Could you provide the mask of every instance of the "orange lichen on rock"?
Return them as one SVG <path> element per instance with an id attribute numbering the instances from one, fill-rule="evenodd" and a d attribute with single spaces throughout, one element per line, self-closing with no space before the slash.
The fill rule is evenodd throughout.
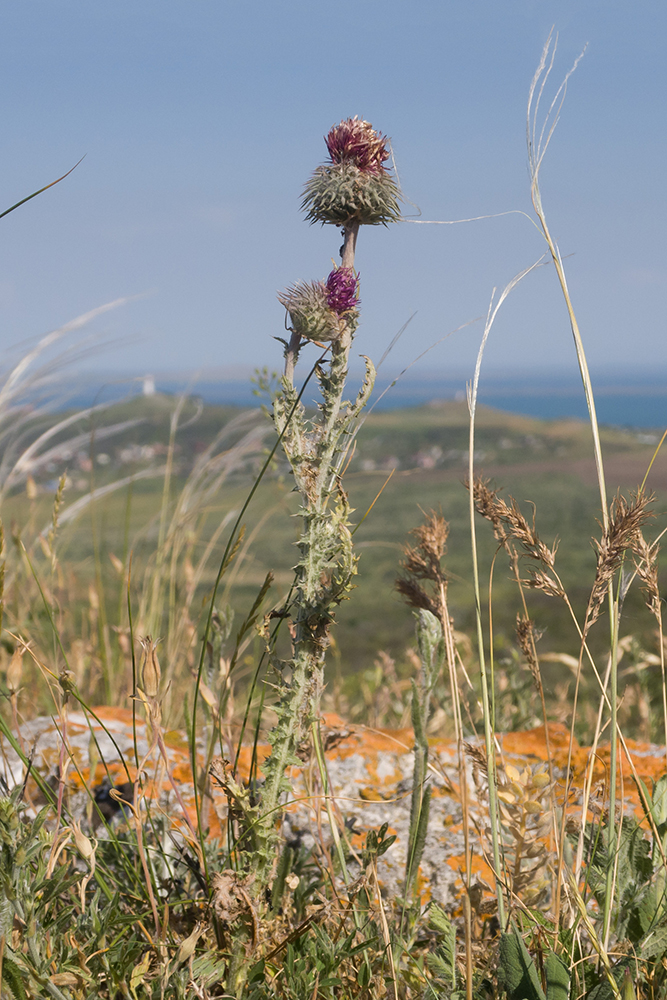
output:
<path id="1" fill-rule="evenodd" d="M 104 722 L 118 722 L 131 727 L 133 722 L 133 710 L 120 707 L 96 706 L 92 709 L 92 716 L 97 718 Z M 139 725 L 143 724 L 142 719 L 136 719 Z"/>
<path id="2" fill-rule="evenodd" d="M 478 853 L 473 853 L 471 858 L 470 869 L 473 880 L 479 879 L 492 884 L 494 879 L 492 868 L 484 857 Z M 447 860 L 447 864 L 462 877 L 465 873 L 466 867 L 464 854 L 451 856 Z M 460 880 L 460 889 L 463 889 L 463 882 Z"/>
<path id="3" fill-rule="evenodd" d="M 155 745 L 149 727 L 129 710 L 101 706 L 86 717 L 83 712 L 70 710 L 65 725 L 48 718 L 34 720 L 21 728 L 25 747 L 36 746 L 34 768 L 56 790 L 63 766 L 68 810 L 85 814 L 92 795 L 105 779 L 113 786 L 138 781 L 140 810 L 153 809 L 188 840 L 199 821 L 206 836 L 219 839 L 224 836 L 228 805 L 224 789 L 211 780 L 200 797 L 198 815 L 187 735 L 177 730 L 163 733 L 163 749 Z M 411 729 L 390 730 L 351 725 L 331 712 L 323 717 L 321 730 L 327 764 L 328 804 L 315 758 L 287 772 L 292 794 L 284 804 L 282 835 L 305 846 L 330 838 L 328 809 L 332 809 L 341 833 L 359 855 L 369 833 L 387 823 L 398 839 L 378 861 L 378 875 L 383 891 L 395 896 L 403 893 L 412 796 L 414 734 Z M 429 740 L 430 819 L 419 875 L 419 892 L 423 901 L 455 902 L 464 890 L 460 872 L 465 871 L 464 833 L 457 746 L 451 740 Z M 513 767 L 528 775 L 544 772 L 550 756 L 554 779 L 553 800 L 545 798 L 545 808 L 562 805 L 569 773 L 567 812 L 581 812 L 584 777 L 593 762 L 592 803 L 598 816 L 608 802 L 609 746 L 600 744 L 593 756 L 590 748 L 580 746 L 564 725 L 548 724 L 523 733 L 498 734 L 499 769 Z M 487 860 L 491 847 L 485 842 L 488 817 L 484 770 L 466 758 L 469 813 L 467 818 L 473 881 L 493 885 L 493 874 Z M 666 771 L 665 748 L 626 741 L 637 776 L 649 786 Z M 261 767 L 270 752 L 269 744 L 242 746 L 235 767 L 236 782 L 247 787 L 251 778 L 262 781 Z M 617 778 L 620 804 L 642 816 L 640 797 L 625 751 L 619 746 Z M 3 745 L 0 765 L 10 786 L 24 780 L 25 768 L 17 754 Z M 29 802 L 45 801 L 32 777 L 27 788 Z M 207 748 L 202 740 L 196 746 L 198 768 L 207 767 Z M 483 743 L 472 739 L 479 757 L 483 761 Z M 137 779 L 137 760 L 143 762 Z"/>
<path id="4" fill-rule="evenodd" d="M 411 752 L 414 746 L 414 735 L 411 729 L 390 730 L 386 729 L 375 729 L 363 726 L 350 727 L 347 735 L 336 744 L 335 748 L 327 752 L 327 758 L 332 759 L 344 759 L 362 751 L 370 759 L 376 753 L 397 753 L 401 754 Z"/>
<path id="5" fill-rule="evenodd" d="M 526 732 L 499 734 L 498 737 L 504 754 L 514 755 L 523 759 L 528 758 L 534 758 L 541 761 L 548 761 L 550 750 L 553 762 L 557 766 L 565 766 L 571 742 L 569 730 L 563 725 L 559 723 L 549 723 L 548 729 L 542 725 Z M 572 750 L 576 753 L 580 748 L 575 738 L 572 742 Z"/>
<path id="6" fill-rule="evenodd" d="M 582 791 L 585 777 L 591 765 L 592 748 L 580 746 L 576 739 L 572 740 L 570 750 L 570 732 L 565 726 L 558 724 L 549 724 L 549 745 L 548 749 L 544 725 L 526 732 L 503 734 L 498 737 L 504 757 L 525 761 L 530 759 L 548 762 L 550 749 L 552 765 L 558 770 L 565 770 L 569 764 L 571 774 L 570 787 L 572 791 Z M 618 796 L 635 806 L 638 815 L 644 815 L 635 779 L 635 775 L 650 788 L 651 783 L 667 772 L 667 762 L 664 748 L 626 739 L 625 744 L 632 761 L 632 766 L 623 747 L 619 743 L 616 781 Z M 610 780 L 610 744 L 606 742 L 598 745 L 592 760 L 593 775 L 592 782 L 594 787 L 603 782 L 608 788 Z M 563 788 L 564 777 L 557 782 Z"/>
<path id="7" fill-rule="evenodd" d="M 246 745 L 241 747 L 236 761 L 236 772 L 238 776 L 242 781 L 247 782 L 250 777 L 250 772 L 253 765 L 253 758 L 256 762 L 257 776 L 261 778 L 261 764 L 269 757 L 271 750 L 270 744 L 262 744 L 255 747 Z"/>

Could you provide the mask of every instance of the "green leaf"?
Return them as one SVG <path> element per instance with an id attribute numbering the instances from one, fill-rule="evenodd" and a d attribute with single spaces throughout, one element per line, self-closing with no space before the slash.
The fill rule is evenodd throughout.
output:
<path id="1" fill-rule="evenodd" d="M 201 986 L 207 987 L 216 982 L 222 980 L 227 963 L 225 957 L 215 953 L 208 952 L 196 957 L 193 961 L 192 966 L 194 979 Z M 252 968 L 256 979 L 258 975 L 263 976 L 264 970 L 264 965 L 263 960 Z"/>
<path id="2" fill-rule="evenodd" d="M 614 1000 L 614 994 L 607 978 L 603 973 L 603 977 L 597 986 L 594 987 L 587 996 L 586 1000 Z M 623 997 L 623 989 L 627 980 L 628 966 L 628 959 L 624 959 L 612 969 L 612 975 Z"/>
<path id="3" fill-rule="evenodd" d="M 498 975 L 499 980 L 509 996 L 510 1000 L 546 1000 L 545 994 L 540 983 L 534 961 L 530 955 L 521 936 L 515 927 L 512 932 L 502 934 L 500 938 Z"/>
<path id="4" fill-rule="evenodd" d="M 444 910 L 436 904 L 432 904 L 428 912 L 429 926 L 440 933 L 442 937 L 439 943 L 437 952 L 427 956 L 427 962 L 431 971 L 447 982 L 450 988 L 454 988 L 456 984 L 456 928 Z"/>
<path id="5" fill-rule="evenodd" d="M 568 968 L 561 958 L 551 951 L 546 954 L 544 966 L 546 981 L 546 1000 L 568 1000 L 570 984 L 570 973 Z"/>
<path id="6" fill-rule="evenodd" d="M 642 787 L 646 798 L 650 805 L 650 811 L 655 821 L 656 825 L 660 826 L 667 823 L 667 775 L 663 775 L 654 785 L 652 795 L 648 793 L 648 790 L 642 781 Z"/>
<path id="7" fill-rule="evenodd" d="M 5 954 L 2 967 L 2 994 L 8 993 L 12 1000 L 27 1000 L 27 995 L 23 983 L 23 974 L 17 965 L 9 958 Z"/>
<path id="8" fill-rule="evenodd" d="M 642 959 L 651 959 L 661 957 L 667 950 L 667 927 L 662 926 L 650 933 L 642 944 L 640 952 Z"/>
<path id="9" fill-rule="evenodd" d="M 359 985 L 363 990 L 367 987 L 370 981 L 371 973 L 370 966 L 366 962 L 360 964 L 357 979 Z"/>

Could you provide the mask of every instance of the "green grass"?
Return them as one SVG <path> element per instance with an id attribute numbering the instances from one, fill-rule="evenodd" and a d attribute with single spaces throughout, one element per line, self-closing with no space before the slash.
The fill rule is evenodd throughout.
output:
<path id="1" fill-rule="evenodd" d="M 405 654 L 414 641 L 413 617 L 393 589 L 404 545 L 423 510 L 440 510 L 451 526 L 446 563 L 450 584 L 450 609 L 457 629 L 470 634 L 474 627 L 474 604 L 471 577 L 467 491 L 464 485 L 467 406 L 445 401 L 426 407 L 370 414 L 359 435 L 357 448 L 344 479 L 359 527 L 354 536 L 359 562 L 353 599 L 341 604 L 328 670 L 330 681 L 341 677 L 349 697 L 355 698 L 360 676 L 371 669 L 380 649 L 397 661 L 399 674 L 411 670 Z M 599 494 L 590 475 L 569 472 L 572 462 L 582 462 L 590 445 L 590 433 L 583 421 L 549 422 L 480 408 L 478 470 L 491 469 L 495 483 L 520 502 L 529 519 L 535 504 L 539 533 L 548 543 L 560 539 L 557 565 L 576 609 L 583 611 L 596 564 L 591 538 L 598 532 Z M 70 574 L 66 614 L 77 619 L 80 636 L 91 632 L 88 586 L 96 578 L 95 537 L 101 569 L 104 611 L 111 625 L 125 623 L 123 583 L 111 560 L 123 560 L 131 546 L 135 596 L 158 539 L 163 479 L 143 479 L 100 500 L 59 532 L 58 557 Z M 269 570 L 276 576 L 269 600 L 278 606 L 291 585 L 298 529 L 297 504 L 287 472 L 279 462 L 260 488 L 247 514 L 247 547 L 220 595 L 242 617 Z M 166 450 L 175 399 L 160 396 L 123 403 L 105 422 L 139 418 L 142 422 L 105 446 L 111 462 L 95 468 L 95 487 L 165 460 L 163 453 L 135 463 L 120 462 L 131 443 Z M 197 411 L 190 403 L 184 414 L 185 429 L 177 434 L 172 498 L 181 491 L 193 459 L 238 412 L 232 408 L 205 406 L 197 420 L 186 423 Z M 534 591 L 529 596 L 530 612 L 542 637 L 539 651 L 578 654 L 579 642 L 564 604 Z M 510 657 L 514 644 L 516 589 L 502 553 L 494 572 L 494 631 L 498 656 Z M 198 522 L 194 553 L 201 551 L 225 514 L 241 506 L 248 491 L 249 475 L 237 473 Z M 653 450 L 630 431 L 602 428 L 605 455 L 646 468 Z M 39 528 L 50 521 L 52 496 L 45 483 L 41 495 L 30 505 L 20 493 L 6 500 L 4 518 L 7 524 L 29 520 Z M 641 597 L 632 590 L 625 609 L 624 626 L 647 650 L 655 647 L 654 627 L 643 613 Z M 479 524 L 481 564 L 489 566 L 496 547 L 488 523 Z M 547 698 L 565 678 L 562 664 L 543 664 Z M 200 606 L 213 583 L 217 567 L 214 556 L 203 574 L 196 605 Z M 590 637 L 595 652 L 603 650 L 607 631 L 601 621 Z M 74 485 L 66 490 L 64 507 L 84 493 Z M 50 627 L 43 619 L 40 627 L 45 642 Z M 437 467 L 421 468 L 427 455 Z M 220 552 L 227 536 L 224 531 L 215 551 Z M 112 632 L 108 638 L 113 651 L 117 639 Z M 86 475 L 70 470 L 72 481 Z M 378 467 L 372 471 L 360 471 L 370 463 Z M 43 473 L 54 478 L 62 468 Z M 38 605 L 31 614 L 40 617 Z"/>

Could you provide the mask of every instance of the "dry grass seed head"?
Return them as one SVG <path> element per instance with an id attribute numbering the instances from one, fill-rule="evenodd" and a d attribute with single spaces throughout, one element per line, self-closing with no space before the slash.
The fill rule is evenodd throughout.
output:
<path id="1" fill-rule="evenodd" d="M 651 518 L 655 516 L 648 508 L 655 498 L 655 494 L 645 494 L 640 491 L 627 499 L 619 493 L 613 499 L 610 505 L 608 530 L 604 531 L 600 540 L 594 539 L 593 543 L 597 551 L 597 562 L 596 573 L 589 604 L 588 627 L 597 620 L 602 602 L 608 590 L 609 586 L 627 551 L 632 550 L 635 554 L 641 550 L 642 526 Z"/>
<path id="2" fill-rule="evenodd" d="M 526 585 L 534 589 L 540 590 L 548 596 L 561 597 L 565 597 L 565 592 L 560 583 L 548 574 L 540 571 L 534 571 L 528 580 L 524 581 Z"/>
<path id="3" fill-rule="evenodd" d="M 535 527 L 535 510 L 533 506 L 533 522 L 531 526 L 517 505 L 516 501 L 512 496 L 510 506 L 499 498 L 497 502 L 498 507 L 502 507 L 504 514 L 504 519 L 509 529 L 510 533 L 524 549 L 524 555 L 540 563 L 549 569 L 554 569 L 557 543 L 550 549 L 540 538 Z"/>
<path id="4" fill-rule="evenodd" d="M 480 771 L 485 777 L 488 776 L 488 764 L 486 755 L 482 749 L 468 742 L 464 742 L 464 747 L 466 754 L 472 762 L 474 769 Z"/>
<path id="5" fill-rule="evenodd" d="M 535 647 L 541 636 L 541 634 L 537 632 L 533 621 L 525 616 L 518 614 L 516 624 L 516 632 L 518 644 L 526 660 L 538 691 L 541 689 L 541 677 Z"/>
<path id="6" fill-rule="evenodd" d="M 441 561 L 446 551 L 446 543 L 449 532 L 449 524 L 442 516 L 431 511 L 425 523 L 413 529 L 410 533 L 418 539 L 417 547 L 405 546 L 405 558 L 402 564 L 405 573 L 418 579 L 424 579 L 436 583 L 444 582 L 444 576 L 441 565 Z"/>
<path id="7" fill-rule="evenodd" d="M 395 582 L 395 588 L 409 606 L 415 608 L 429 611 L 435 616 L 439 618 L 440 614 L 440 609 L 434 600 L 430 597 L 422 586 L 415 581 L 407 577 L 398 577 Z"/>
<path id="8" fill-rule="evenodd" d="M 503 545 L 507 539 L 507 534 L 502 523 L 502 518 L 498 510 L 498 491 L 490 487 L 490 480 L 486 480 L 482 477 L 477 477 L 473 483 L 473 496 L 475 508 L 480 515 L 492 523 L 495 537 Z M 470 483 L 466 480 L 466 487 L 470 489 Z"/>
<path id="9" fill-rule="evenodd" d="M 440 602 L 431 597 L 420 581 L 428 581 L 436 587 L 446 587 L 447 581 L 441 562 L 446 550 L 446 544 L 449 533 L 449 524 L 441 515 L 432 510 L 423 524 L 410 531 L 419 541 L 415 547 L 405 546 L 404 551 L 405 557 L 401 564 L 402 573 L 395 582 L 396 589 L 409 606 L 429 611 L 439 618 L 443 617 Z"/>
<path id="10" fill-rule="evenodd" d="M 646 596 L 646 604 L 653 615 L 659 620 L 661 616 L 661 602 L 658 578 L 658 568 L 657 564 L 659 551 L 659 546 L 650 546 L 646 541 L 641 531 L 639 530 L 633 550 L 637 573 L 642 583 L 642 589 Z"/>
<path id="11" fill-rule="evenodd" d="M 496 539 L 506 547 L 509 535 L 521 545 L 526 556 L 541 563 L 549 569 L 554 568 L 557 544 L 550 548 L 540 539 L 535 527 L 535 510 L 533 514 L 533 523 L 530 525 L 514 498 L 510 497 L 509 504 L 498 495 L 499 490 L 490 489 L 489 482 L 480 477 L 474 481 L 473 491 L 475 506 L 479 514 L 492 523 Z"/>

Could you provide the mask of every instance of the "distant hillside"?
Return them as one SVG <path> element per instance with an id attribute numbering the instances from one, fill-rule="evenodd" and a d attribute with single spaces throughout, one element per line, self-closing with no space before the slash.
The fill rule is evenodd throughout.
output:
<path id="1" fill-rule="evenodd" d="M 126 476 L 162 464 L 167 449 L 179 398 L 158 393 L 120 402 L 90 417 L 80 419 L 50 440 L 46 460 L 36 457 L 29 469 L 34 480 L 49 489 L 65 468 L 76 491 L 89 489 L 88 477 L 94 460 L 97 482 L 107 482 L 119 475 Z M 347 473 L 365 473 L 414 470 L 445 470 L 462 476 L 467 468 L 469 431 L 467 404 L 447 399 L 416 408 L 370 412 L 360 429 Z M 477 467 L 499 469 L 538 465 L 572 471 L 574 463 L 592 463 L 591 432 L 587 422 L 575 420 L 544 421 L 482 406 L 478 409 L 475 458 Z M 175 470 L 178 475 L 187 475 L 197 457 L 227 428 L 221 447 L 231 447 L 250 426 L 265 426 L 267 447 L 274 441 L 269 421 L 260 410 L 209 404 L 189 398 L 180 409 L 175 436 Z M 604 453 L 612 461 L 630 459 L 645 468 L 660 437 L 655 431 L 601 428 Z M 64 415 L 42 418 L 35 426 L 33 438 Z"/>

